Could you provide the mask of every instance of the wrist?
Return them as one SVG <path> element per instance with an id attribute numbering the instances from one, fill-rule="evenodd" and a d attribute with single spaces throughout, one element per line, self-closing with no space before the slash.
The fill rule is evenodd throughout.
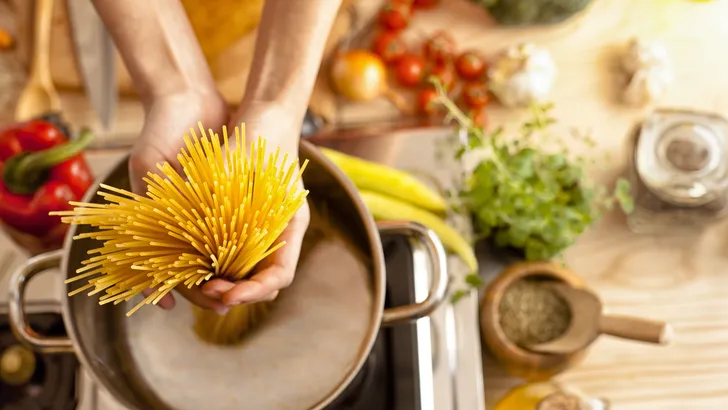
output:
<path id="1" fill-rule="evenodd" d="M 145 93 L 139 95 L 146 114 L 154 106 L 167 101 L 175 101 L 182 103 L 210 105 L 210 109 L 217 109 L 226 105 L 222 96 L 214 86 L 193 86 L 181 85 L 176 87 L 170 86 L 153 86 L 147 89 Z"/>
<path id="2" fill-rule="evenodd" d="M 246 94 L 235 112 L 240 113 L 259 113 L 268 117 L 279 116 L 276 121 L 286 123 L 286 125 L 297 127 L 301 125 L 305 116 L 308 106 L 308 99 L 300 98 L 289 98 L 286 96 L 281 96 L 274 98 L 249 98 Z"/>
<path id="3" fill-rule="evenodd" d="M 277 140 L 275 145 L 280 147 L 283 151 L 297 154 L 302 124 L 306 109 L 300 114 L 286 105 L 279 102 L 244 101 L 236 110 L 232 117 L 233 121 L 229 128 L 240 127 L 244 122 L 246 130 L 246 143 L 251 144 L 260 134 L 265 137 L 271 137 L 275 136 Z M 266 135 L 271 131 L 276 135 Z"/>
<path id="4" fill-rule="evenodd" d="M 181 82 L 171 81 L 161 81 L 153 85 L 151 84 L 144 86 L 143 91 L 139 92 L 140 99 L 145 109 L 149 109 L 153 104 L 161 101 L 183 96 L 197 100 L 205 100 L 214 98 L 216 91 L 212 90 L 208 87 L 190 86 Z"/>
<path id="5" fill-rule="evenodd" d="M 230 124 L 233 126 L 239 126 L 243 123 L 270 124 L 276 124 L 276 129 L 289 129 L 295 132 L 296 141 L 300 135 L 300 131 L 307 107 L 300 109 L 278 102 L 245 101 L 237 107 L 231 118 L 238 123 Z"/>

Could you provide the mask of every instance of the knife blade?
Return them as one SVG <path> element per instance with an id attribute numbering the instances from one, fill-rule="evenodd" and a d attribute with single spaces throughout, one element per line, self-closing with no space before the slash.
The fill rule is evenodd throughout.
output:
<path id="1" fill-rule="evenodd" d="M 115 114 L 118 97 L 118 91 L 116 85 L 116 51 L 110 35 L 96 11 L 91 0 L 67 0 L 67 7 L 70 20 L 73 40 L 75 45 L 78 64 L 83 78 L 85 92 L 91 103 L 105 130 L 109 129 Z"/>

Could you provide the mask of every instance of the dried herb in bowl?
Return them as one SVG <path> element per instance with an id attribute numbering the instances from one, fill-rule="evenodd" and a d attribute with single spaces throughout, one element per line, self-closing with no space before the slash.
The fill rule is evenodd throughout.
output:
<path id="1" fill-rule="evenodd" d="M 572 320 L 572 313 L 568 304 L 563 298 L 550 288 L 543 285 L 549 281 L 537 279 L 522 279 L 507 287 L 498 307 L 499 311 L 500 325 L 506 337 L 520 347 L 548 342 L 557 338 L 566 332 Z"/>

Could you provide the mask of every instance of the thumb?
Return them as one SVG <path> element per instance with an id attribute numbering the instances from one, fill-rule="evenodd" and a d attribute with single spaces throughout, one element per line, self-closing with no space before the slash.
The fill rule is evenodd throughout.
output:
<path id="1" fill-rule="evenodd" d="M 164 156 L 153 147 L 143 146 L 137 146 L 131 153 L 129 159 L 129 172 L 131 191 L 139 195 L 144 195 L 147 189 L 146 184 L 143 180 L 147 176 L 149 172 L 160 174 L 156 164 L 163 164 L 165 160 Z"/>
<path id="2" fill-rule="evenodd" d="M 132 192 L 142 196 L 146 190 L 145 184 L 143 180 L 149 170 L 148 160 L 143 156 L 138 156 L 133 151 L 129 158 L 129 171 L 130 185 Z"/>

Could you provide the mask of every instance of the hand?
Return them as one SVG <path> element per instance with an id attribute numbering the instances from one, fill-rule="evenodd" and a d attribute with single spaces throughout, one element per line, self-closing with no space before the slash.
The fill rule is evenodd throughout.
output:
<path id="1" fill-rule="evenodd" d="M 259 263 L 252 274 L 248 279 L 234 283 L 229 281 L 218 279 L 211 280 L 202 286 L 202 292 L 211 298 L 220 301 L 226 306 L 274 300 L 280 290 L 290 285 L 294 277 L 300 253 L 303 238 L 309 224 L 310 216 L 309 204 L 305 203 L 295 215 L 277 241 L 286 241 L 284 246 Z M 244 122 L 248 147 L 260 136 L 265 137 L 268 150 L 273 151 L 280 146 L 281 155 L 288 153 L 289 161 L 298 157 L 300 132 L 302 121 L 284 110 L 263 106 L 248 106 L 241 107 L 233 117 L 235 119 L 227 128 L 232 129 Z"/>
<path id="2" fill-rule="evenodd" d="M 145 124 L 140 135 L 131 152 L 129 164 L 130 178 L 132 191 L 144 196 L 147 188 L 142 179 L 149 172 L 158 173 L 157 163 L 169 162 L 181 173 L 177 156 L 184 146 L 183 136 L 192 128 L 198 130 L 198 122 L 202 122 L 203 126 L 219 132 L 229 119 L 227 104 L 217 93 L 202 94 L 193 92 L 188 92 L 157 98 L 147 105 Z M 221 302 L 203 295 L 197 287 L 190 289 L 181 286 L 174 289 L 197 306 L 223 312 L 226 308 Z M 168 310 L 175 306 L 174 295 L 170 292 L 158 302 L 158 306 Z M 146 295 L 152 293 L 147 290 Z"/>

